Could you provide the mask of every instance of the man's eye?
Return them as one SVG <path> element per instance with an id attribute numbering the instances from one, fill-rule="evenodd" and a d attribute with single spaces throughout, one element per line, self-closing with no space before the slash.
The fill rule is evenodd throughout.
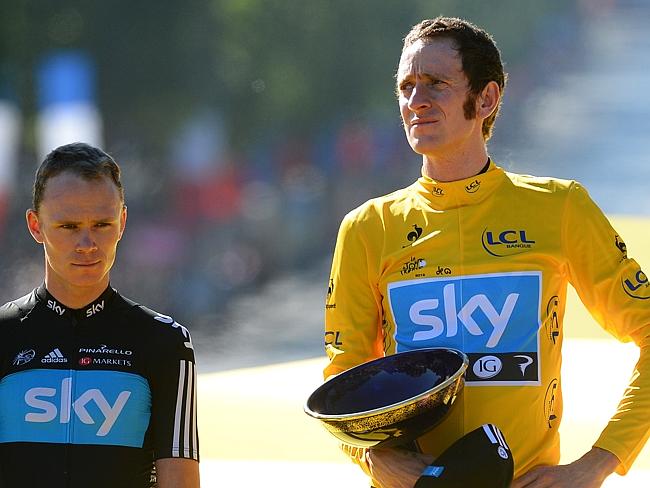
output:
<path id="1" fill-rule="evenodd" d="M 62 224 L 60 227 L 64 229 L 75 229 L 77 228 L 76 224 Z"/>

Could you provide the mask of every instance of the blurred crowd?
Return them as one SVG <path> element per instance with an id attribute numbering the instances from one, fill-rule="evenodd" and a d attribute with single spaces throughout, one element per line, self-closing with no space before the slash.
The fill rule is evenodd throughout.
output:
<path id="1" fill-rule="evenodd" d="M 168 173 L 141 175 L 147 181 L 158 181 L 159 191 L 151 191 L 148 182 L 139 187 L 128 238 L 122 243 L 122 262 L 117 269 L 130 271 L 122 277 L 132 289 L 141 291 L 138 280 L 148 277 L 146 302 L 155 302 L 157 297 L 165 296 L 163 306 L 180 317 L 191 312 L 200 321 L 211 321 L 224 307 L 233 294 L 258 286 L 277 274 L 288 273 L 315 266 L 331 251 L 339 221 L 345 212 L 374 194 L 389 191 L 397 182 L 412 179 L 419 171 L 417 160 L 408 149 L 397 123 L 387 126 L 370 126 L 359 123 L 345 123 L 312 139 L 288 137 L 253 145 L 246 154 L 234 154 L 218 144 L 219 118 L 212 114 L 201 114 L 184 128 L 175 141 Z M 148 209 L 156 208 L 156 221 L 147 218 Z M 149 164 L 139 169 L 145 172 Z"/>
<path id="2" fill-rule="evenodd" d="M 39 95 L 22 120 L 12 122 L 12 108 L 2 100 L 12 100 L 11 90 L 3 89 L 0 71 L 0 301 L 5 302 L 41 284 L 43 266 L 41 254 L 25 229 L 24 212 L 30 206 L 33 175 L 47 147 L 53 144 L 47 137 L 74 128 L 60 108 L 64 103 L 72 107 L 73 117 L 82 117 L 82 122 L 66 137 L 96 144 L 114 156 L 122 168 L 129 218 L 112 279 L 123 293 L 196 328 L 217 326 L 234 297 L 262 286 L 276 276 L 328 265 L 342 215 L 374 195 L 384 194 L 412 183 L 420 174 L 420 163 L 406 143 L 392 92 L 386 88 L 381 107 L 367 101 L 368 108 L 359 111 L 348 100 L 346 113 L 338 109 L 322 119 L 315 105 L 300 108 L 314 112 L 312 127 L 274 128 L 270 121 L 261 132 L 250 131 L 242 138 L 242 113 L 213 99 L 181 117 L 176 109 L 174 131 L 161 137 L 154 151 L 129 131 L 135 127 L 144 132 L 153 123 L 139 125 L 133 115 L 119 118 L 123 111 L 106 102 L 107 96 L 94 88 L 96 81 L 92 74 L 78 77 L 77 85 L 56 77 L 44 79 L 43 67 L 32 91 Z M 532 92 L 541 85 L 554 83 L 559 71 L 574 68 L 581 63 L 580 19 L 589 12 L 574 7 L 549 7 L 543 16 L 534 16 L 534 28 L 526 41 L 526 54 L 505 65 L 510 77 L 501 116 L 496 125 L 493 155 L 507 168 L 514 147 L 526 147 L 524 115 Z M 509 23 L 496 34 L 512 52 L 522 41 L 509 39 L 518 31 Z M 142 113 L 142 121 L 165 117 L 168 107 L 156 99 L 156 113 Z M 271 91 L 260 78 L 250 83 L 251 94 Z M 104 68 L 104 79 L 108 73 L 121 80 L 121 74 Z M 345 93 L 359 103 L 362 86 L 356 94 Z M 600 13 L 611 2 L 598 0 Z M 398 59 L 391 58 L 386 70 L 392 70 Z M 335 76 L 339 79 L 337 60 L 333 58 Z M 240 117 L 238 124 L 232 123 L 233 112 Z M 324 297 L 328 280 L 324 276 L 322 285 Z M 17 132 L 16 125 L 23 126 L 23 135 Z M 377 64 L 364 55 L 369 66 Z M 388 74 L 382 82 L 392 83 Z M 320 91 L 312 98 L 325 97 Z M 500 16 L 488 17 L 494 23 Z"/>
<path id="3" fill-rule="evenodd" d="M 214 325 L 233 296 L 261 285 L 274 276 L 320 265 L 331 252 L 339 223 L 344 213 L 371 197 L 408 184 L 419 175 L 419 161 L 406 144 L 398 118 L 373 125 L 359 121 L 345 121 L 309 138 L 288 135 L 278 139 L 256 142 L 246 152 L 236 153 L 229 148 L 223 122 L 218 113 L 204 112 L 190 119 L 171 140 L 167 161 L 152 161 L 140 158 L 135 150 L 128 147 L 106 148 L 122 167 L 129 217 L 126 233 L 121 243 L 113 281 L 125 294 L 198 327 Z M 3 301 L 27 292 L 39 284 L 42 274 L 42 258 L 24 225 L 24 210 L 30 206 L 31 180 L 38 161 L 25 155 L 19 166 L 17 182 L 3 208 L 7 219 L 2 225 L 0 294 Z"/>

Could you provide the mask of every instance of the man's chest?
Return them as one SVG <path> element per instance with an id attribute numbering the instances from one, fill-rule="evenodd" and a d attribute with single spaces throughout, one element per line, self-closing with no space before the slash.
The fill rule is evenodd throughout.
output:
<path id="1" fill-rule="evenodd" d="M 145 352 L 140 340 L 127 335 L 120 339 L 114 330 L 101 334 L 98 328 L 77 329 L 55 322 L 49 328 L 25 326 L 14 332 L 4 345 L 3 364 L 3 375 L 0 381 L 0 442 L 44 442 L 70 444 L 96 444 L 141 447 L 151 412 L 151 391 L 145 375 Z"/>
<path id="2" fill-rule="evenodd" d="M 547 303 L 566 283 L 563 274 L 563 261 L 558 226 L 543 222 L 526 222 L 516 214 L 496 215 L 459 210 L 451 214 L 429 216 L 419 227 L 418 237 L 409 246 L 389 243 L 381 260 L 378 284 L 387 332 L 396 352 L 425 347 L 453 347 L 464 351 L 470 357 L 469 382 L 508 384 L 540 384 L 540 330 L 547 317 Z"/>

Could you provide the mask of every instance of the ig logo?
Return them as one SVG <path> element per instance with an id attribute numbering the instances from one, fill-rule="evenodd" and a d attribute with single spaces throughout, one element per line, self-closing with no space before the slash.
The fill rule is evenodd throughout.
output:
<path id="1" fill-rule="evenodd" d="M 500 359 L 496 356 L 488 355 L 480 358 L 474 363 L 473 367 L 473 371 L 476 376 L 482 379 L 486 379 L 491 378 L 495 376 L 501 371 L 502 367 L 502 363 Z"/>

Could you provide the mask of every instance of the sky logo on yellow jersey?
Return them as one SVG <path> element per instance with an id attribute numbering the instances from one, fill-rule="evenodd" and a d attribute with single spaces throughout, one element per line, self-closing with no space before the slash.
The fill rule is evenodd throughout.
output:
<path id="1" fill-rule="evenodd" d="M 388 285 L 388 298 L 395 325 L 395 339 L 397 352 L 427 347 L 452 347 L 464 351 L 470 359 L 467 382 L 499 384 L 539 384 L 539 340 L 541 297 L 541 272 L 535 271 L 419 279 L 392 283 Z"/>

